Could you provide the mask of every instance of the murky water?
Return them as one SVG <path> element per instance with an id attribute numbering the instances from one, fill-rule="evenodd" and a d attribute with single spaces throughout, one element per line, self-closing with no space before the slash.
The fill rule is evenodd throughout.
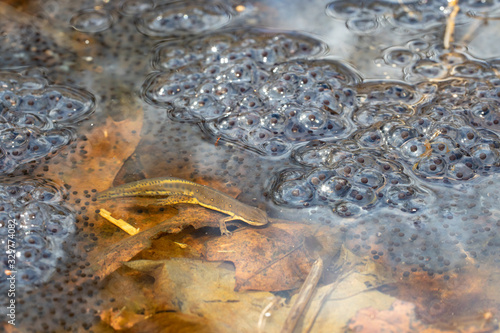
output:
<path id="1" fill-rule="evenodd" d="M 177 236 L 153 235 L 153 240 L 105 274 L 94 267 L 104 253 L 126 237 L 96 213 L 109 205 L 143 230 L 158 223 L 169 208 L 129 208 L 97 202 L 94 194 L 125 182 L 156 177 L 176 177 L 203 183 L 267 211 L 271 218 L 297 222 L 301 233 L 316 238 L 327 266 L 311 305 L 296 331 L 413 332 L 489 332 L 498 331 L 500 238 L 499 182 L 500 152 L 500 52 L 498 40 L 500 1 L 458 1 L 459 11 L 446 1 L 161 1 L 135 0 L 113 1 L 50 1 L 5 1 L 0 3 L 0 121 L 0 170 L 4 175 L 0 190 L 0 230 L 6 251 L 1 265 L 6 278 L 16 275 L 15 297 L 7 296 L 1 311 L 7 332 L 112 331 L 143 332 L 155 329 L 168 332 L 189 326 L 194 331 L 279 331 L 300 284 L 254 283 L 251 288 L 258 291 L 239 291 L 238 272 L 244 264 L 264 254 L 264 244 L 251 249 L 253 258 L 217 259 L 233 262 L 235 266 L 199 266 L 202 259 L 211 260 L 217 228 L 188 229 Z M 196 289 L 215 271 L 218 282 L 235 275 L 237 291 L 231 296 Z M 191 273 L 188 292 L 157 296 L 159 283 L 181 286 Z M 164 312 L 190 316 L 174 327 L 152 320 Z M 191 247 L 191 253 L 164 250 L 170 238 Z M 451 44 L 445 48 L 444 37 L 449 17 L 456 17 Z M 161 275 L 151 267 L 180 256 L 169 265 Z M 200 308 L 191 304 L 217 303 L 228 303 L 227 308 Z M 0 284 L 2 294 L 8 295 L 13 283 L 5 278 Z M 295 270 L 302 281 L 306 274 L 297 254 Z M 110 253 L 102 266 L 113 265 Z M 15 303 L 15 317 L 8 307 Z"/>

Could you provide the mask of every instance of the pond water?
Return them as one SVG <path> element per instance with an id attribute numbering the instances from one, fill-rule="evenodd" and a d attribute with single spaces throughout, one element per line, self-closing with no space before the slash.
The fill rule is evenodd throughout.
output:
<path id="1" fill-rule="evenodd" d="M 0 230 L 2 247 L 2 329 L 7 332 L 180 332 L 281 332 L 301 287 L 318 257 L 324 263 L 316 289 L 294 332 L 498 332 L 500 239 L 499 181 L 500 161 L 500 2 L 491 0 L 437 1 L 424 0 L 196 1 L 137 0 L 71 1 L 6 1 L 0 1 L 0 173 Z M 220 236 L 219 221 L 225 215 L 194 205 L 167 206 L 152 190 L 124 200 L 102 201 L 96 194 L 124 183 L 158 177 L 175 177 L 205 185 L 267 212 L 270 223 L 227 223 L 232 236 Z M 132 237 L 100 216 L 106 210 L 140 230 Z"/>

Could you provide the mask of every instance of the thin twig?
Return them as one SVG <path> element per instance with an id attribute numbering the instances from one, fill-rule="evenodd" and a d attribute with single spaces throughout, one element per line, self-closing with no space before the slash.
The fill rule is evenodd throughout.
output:
<path id="1" fill-rule="evenodd" d="M 458 0 L 451 0 L 448 5 L 449 8 L 452 7 L 452 11 L 448 17 L 446 27 L 444 38 L 444 45 L 445 49 L 449 49 L 450 45 L 450 43 L 453 39 L 453 35 L 455 26 L 455 19 L 460 9 L 458 5 Z"/>
<path id="2" fill-rule="evenodd" d="M 303 332 L 311 332 L 312 329 L 319 313 L 328 299 L 332 293 L 338 286 L 341 282 L 351 274 L 352 270 L 350 269 L 344 272 L 347 267 L 346 265 L 347 259 L 347 253 L 343 245 L 342 247 L 342 251 L 344 255 L 341 263 L 337 267 L 336 274 L 337 272 L 337 277 L 335 281 L 326 287 L 326 291 L 323 296 L 320 302 L 312 305 L 313 309 L 310 309 L 312 316 L 308 323 L 303 328 Z"/>
<path id="3" fill-rule="evenodd" d="M 265 319 L 266 315 L 271 308 L 275 306 L 278 302 L 279 299 L 276 295 L 272 300 L 261 312 L 259 316 L 258 327 L 257 325 L 258 331 L 259 333 L 264 332 Z"/>
<path id="4" fill-rule="evenodd" d="M 287 318 L 281 331 L 281 333 L 291 333 L 295 329 L 296 325 L 302 314 L 312 295 L 316 288 L 316 286 L 323 273 L 323 262 L 321 258 L 318 258 L 314 263 L 307 277 L 300 290 L 297 298 Z"/>
<path id="5" fill-rule="evenodd" d="M 467 33 L 461 40 L 461 44 L 468 45 L 472 40 L 478 29 L 484 25 L 485 24 L 485 20 L 483 19 L 479 19 L 481 20 L 477 20 L 473 21 L 473 22 Z"/>

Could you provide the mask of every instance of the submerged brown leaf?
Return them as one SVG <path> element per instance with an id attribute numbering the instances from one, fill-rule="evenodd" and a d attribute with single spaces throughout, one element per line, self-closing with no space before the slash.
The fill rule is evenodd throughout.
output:
<path id="1" fill-rule="evenodd" d="M 209 262 L 182 258 L 176 258 L 167 260 L 136 260 L 124 264 L 134 270 L 142 272 L 154 278 L 154 282 L 144 287 L 152 294 L 151 301 L 157 309 L 166 309 L 181 312 L 185 314 L 202 317 L 212 324 L 214 331 L 221 332 L 255 332 L 261 310 L 274 295 L 266 292 L 235 292 L 234 268 L 229 264 Z M 279 327 L 274 326 L 273 332 Z M 150 331 L 142 329 L 142 332 Z"/>
<path id="2" fill-rule="evenodd" d="M 207 245 L 206 258 L 211 261 L 228 261 L 233 262 L 236 268 L 236 290 L 258 290 L 273 291 L 288 290 L 300 287 L 303 281 L 309 272 L 313 263 L 323 248 L 329 249 L 326 255 L 331 258 L 335 256 L 340 247 L 340 242 L 322 245 L 314 235 L 314 229 L 309 225 L 294 223 L 272 223 L 267 228 L 251 228 L 239 229 L 229 238 L 220 238 L 209 241 Z"/>
<path id="3" fill-rule="evenodd" d="M 483 314 L 491 311 L 498 312 L 498 303 L 493 301 L 498 293 L 497 288 L 491 287 L 495 285 L 494 281 L 498 280 L 497 272 L 474 268 L 464 268 L 458 273 L 450 274 L 448 280 L 433 277 L 423 273 L 417 273 L 402 281 L 398 282 L 390 293 L 400 299 L 412 302 L 417 317 L 425 324 L 437 324 L 448 329 L 455 329 L 457 323 L 468 324 L 472 326 L 491 327 L 484 324 Z"/>
<path id="4" fill-rule="evenodd" d="M 48 171 L 44 172 L 44 177 L 55 179 L 61 179 L 63 182 L 71 185 L 71 189 L 78 192 L 90 189 L 94 189 L 98 191 L 102 191 L 110 187 L 116 174 L 120 169 L 123 163 L 134 150 L 140 139 L 140 131 L 142 127 L 142 113 L 133 118 L 117 121 L 107 118 L 103 124 L 91 130 L 86 136 L 86 140 L 78 145 L 80 150 L 78 153 L 68 154 L 63 153 L 55 158 Z"/>
<path id="5" fill-rule="evenodd" d="M 145 316 L 126 309 L 109 309 L 103 311 L 100 315 L 102 321 L 106 323 L 116 330 L 121 330 L 125 329 L 130 328 L 139 322 L 144 321 Z"/>
<path id="6" fill-rule="evenodd" d="M 458 328 L 451 330 L 429 327 L 420 321 L 417 317 L 414 304 L 396 299 L 389 310 L 381 310 L 371 307 L 359 310 L 354 318 L 351 319 L 347 326 L 350 331 L 360 333 L 394 332 L 421 333 L 451 333 L 455 332 L 468 333 L 481 333 L 492 332 L 495 328 L 489 324 L 483 325 L 479 327 L 469 326 Z"/>
<path id="7" fill-rule="evenodd" d="M 156 314 L 138 323 L 129 329 L 123 330 L 124 333 L 141 333 L 145 332 L 152 333 L 189 333 L 193 332 L 202 333 L 217 332 L 211 328 L 207 320 L 198 316 L 188 315 L 175 312 L 165 312 Z"/>

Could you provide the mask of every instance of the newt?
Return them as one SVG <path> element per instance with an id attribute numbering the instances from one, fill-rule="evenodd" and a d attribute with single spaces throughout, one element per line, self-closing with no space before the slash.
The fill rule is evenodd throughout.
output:
<path id="1" fill-rule="evenodd" d="M 104 200 L 116 198 L 131 197 L 144 197 L 154 199 L 156 204 L 161 205 L 172 205 L 181 203 L 192 204 L 196 204 L 206 208 L 226 214 L 228 217 L 222 218 L 219 222 L 221 234 L 230 235 L 225 223 L 234 220 L 239 220 L 255 226 L 261 226 L 268 223 L 268 218 L 266 212 L 256 207 L 250 206 L 239 201 L 223 193 L 212 188 L 189 181 L 177 178 L 169 177 L 164 178 L 155 178 L 142 180 L 129 183 L 107 190 L 98 194 L 97 199 Z"/>

